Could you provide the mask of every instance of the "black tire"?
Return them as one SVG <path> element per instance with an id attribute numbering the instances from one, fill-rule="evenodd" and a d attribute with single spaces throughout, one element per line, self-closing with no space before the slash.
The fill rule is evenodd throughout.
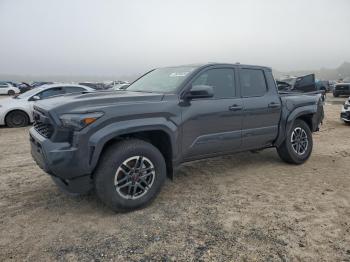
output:
<path id="1" fill-rule="evenodd" d="M 13 90 L 9 90 L 8 93 L 9 96 L 14 96 L 15 95 L 15 91 Z"/>
<path id="2" fill-rule="evenodd" d="M 335 97 L 339 97 L 339 94 L 334 92 L 333 93 L 334 98 Z"/>
<path id="3" fill-rule="evenodd" d="M 11 128 L 22 127 L 27 126 L 29 123 L 29 119 L 28 115 L 24 112 L 19 110 L 15 110 L 8 113 L 5 118 L 5 122 L 7 126 Z"/>
<path id="4" fill-rule="evenodd" d="M 288 163 L 293 164 L 301 164 L 308 160 L 312 152 L 313 144 L 312 134 L 308 125 L 303 121 L 299 119 L 297 119 L 293 124 L 292 128 L 288 132 L 285 140 L 282 145 L 277 148 L 278 155 L 279 155 L 282 160 Z M 293 131 L 297 131 L 295 130 L 304 130 L 307 139 L 307 143 L 306 147 L 305 152 L 301 152 L 305 150 L 301 150 L 299 154 L 295 151 L 299 151 L 298 150 L 294 148 L 291 141 L 293 135 Z M 299 147 L 299 148 L 303 149 L 305 148 Z M 304 140 L 304 144 L 305 146 L 305 142 Z"/>
<path id="5" fill-rule="evenodd" d="M 152 201 L 156 197 L 165 181 L 166 177 L 166 164 L 163 156 L 159 150 L 151 144 L 141 140 L 135 139 L 128 139 L 114 144 L 108 147 L 101 157 L 97 168 L 94 174 L 94 180 L 96 193 L 103 203 L 115 211 L 127 211 L 137 209 L 143 207 Z M 154 171 L 152 177 L 152 183 L 148 189 L 134 199 L 127 199 L 124 193 L 120 192 L 122 190 L 115 183 L 115 179 L 121 174 L 126 174 L 122 172 L 117 173 L 125 162 L 135 157 L 139 157 L 139 156 L 150 161 L 154 168 Z M 121 180 L 128 176 L 126 184 L 134 180 L 132 180 L 130 175 L 126 175 Z M 140 180 L 137 182 L 131 182 L 140 184 Z M 142 189 L 137 187 L 139 190 Z M 128 190 L 130 186 L 128 185 Z"/>

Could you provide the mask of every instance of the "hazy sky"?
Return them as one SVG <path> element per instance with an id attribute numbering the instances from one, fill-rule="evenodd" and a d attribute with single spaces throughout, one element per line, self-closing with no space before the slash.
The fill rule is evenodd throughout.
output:
<path id="1" fill-rule="evenodd" d="M 350 0 L 188 0 L 0 0 L 0 73 L 23 74 L 116 75 L 139 73 L 158 66 L 183 64 L 212 61 L 219 62 L 236 62 L 265 65 L 281 70 L 312 69 L 323 67 L 336 67 L 344 61 L 350 61 Z"/>

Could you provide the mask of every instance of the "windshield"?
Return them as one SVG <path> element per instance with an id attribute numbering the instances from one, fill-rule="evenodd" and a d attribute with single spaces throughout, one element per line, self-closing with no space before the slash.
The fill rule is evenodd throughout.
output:
<path id="1" fill-rule="evenodd" d="M 156 69 L 148 73 L 130 85 L 127 89 L 129 91 L 158 92 L 163 93 L 170 93 L 175 91 L 189 74 L 197 67 L 183 66 L 185 67 L 174 67 L 162 68 Z"/>
<path id="2" fill-rule="evenodd" d="M 36 94 L 42 90 L 38 88 L 34 88 L 34 89 L 29 90 L 15 97 L 16 98 L 23 99 L 28 98 Z"/>

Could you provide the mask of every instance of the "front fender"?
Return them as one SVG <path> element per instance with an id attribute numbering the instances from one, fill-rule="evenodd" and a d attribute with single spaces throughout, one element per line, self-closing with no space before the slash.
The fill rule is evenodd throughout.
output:
<path id="1" fill-rule="evenodd" d="M 107 142 L 119 136 L 133 133 L 137 132 L 148 131 L 163 131 L 168 134 L 172 147 L 172 155 L 175 156 L 177 155 L 179 150 L 177 141 L 178 133 L 178 128 L 173 122 L 169 121 L 164 118 L 148 118 L 146 119 L 137 119 L 117 122 L 108 125 L 99 130 L 91 136 L 89 140 L 90 158 L 90 164 L 93 170 L 96 167 L 98 160 L 103 149 Z"/>
<path id="2" fill-rule="evenodd" d="M 31 112 L 28 108 L 21 106 L 14 106 L 16 107 L 11 107 L 7 108 L 2 112 L 1 113 L 1 122 L 3 121 L 5 124 L 5 118 L 9 112 L 16 111 L 16 110 L 25 112 L 29 118 L 30 123 L 34 122 L 33 121 L 33 115 L 32 110 Z"/>

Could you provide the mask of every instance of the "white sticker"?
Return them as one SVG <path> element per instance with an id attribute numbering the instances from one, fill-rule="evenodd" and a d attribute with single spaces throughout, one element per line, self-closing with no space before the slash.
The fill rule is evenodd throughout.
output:
<path id="1" fill-rule="evenodd" d="M 171 77 L 182 77 L 186 76 L 189 72 L 174 72 L 169 75 Z"/>

